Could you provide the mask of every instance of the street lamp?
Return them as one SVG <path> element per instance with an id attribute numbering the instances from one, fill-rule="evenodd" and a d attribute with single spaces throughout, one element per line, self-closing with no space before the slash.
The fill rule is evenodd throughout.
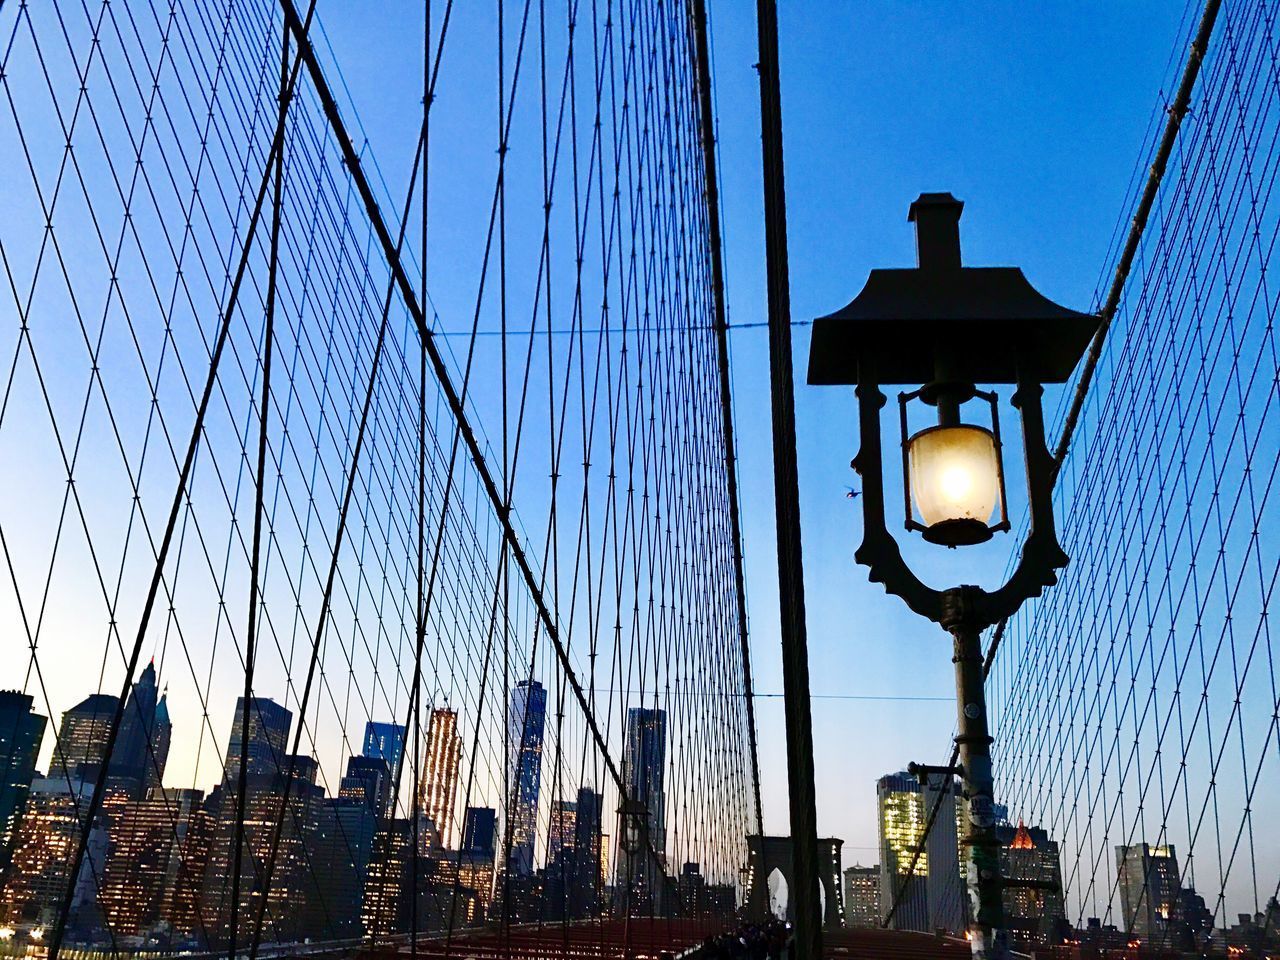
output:
<path id="1" fill-rule="evenodd" d="M 625 887 L 622 892 L 624 914 L 628 916 L 635 909 L 637 872 L 636 867 L 637 857 L 645 843 L 648 810 L 645 801 L 624 798 L 618 811 L 621 820 L 620 829 L 620 844 L 625 857 L 626 871 Z"/>
<path id="2" fill-rule="evenodd" d="M 989 734 L 983 685 L 982 630 L 1015 613 L 1022 603 L 1056 582 L 1056 572 L 1069 560 L 1057 541 L 1051 501 L 1055 464 L 1046 446 L 1041 402 L 1042 384 L 1066 382 L 1097 329 L 1100 318 L 1061 307 L 1035 291 L 1019 269 L 962 267 L 958 225 L 963 205 L 949 193 L 924 193 L 911 205 L 908 217 L 916 226 L 918 266 L 913 269 L 875 269 L 850 305 L 813 323 L 808 382 L 819 385 L 854 385 L 859 406 L 860 448 L 852 463 L 862 482 L 863 540 L 854 557 L 886 591 L 902 598 L 913 611 L 941 625 L 953 636 L 957 691 L 958 745 L 968 813 L 965 845 L 971 920 L 969 937 L 975 957 L 1001 956 L 1006 952 Z M 906 530 L 950 549 L 981 543 L 1009 529 L 997 394 L 980 390 L 977 384 L 1014 385 L 1011 404 L 1020 414 L 1030 528 L 1016 567 L 1005 585 L 991 592 L 967 585 L 939 591 L 926 585 L 909 569 L 885 523 L 881 437 L 882 384 L 914 386 L 898 396 Z M 911 434 L 908 413 L 918 404 L 933 408 L 937 423 Z M 983 407 L 982 424 L 970 412 Z"/>

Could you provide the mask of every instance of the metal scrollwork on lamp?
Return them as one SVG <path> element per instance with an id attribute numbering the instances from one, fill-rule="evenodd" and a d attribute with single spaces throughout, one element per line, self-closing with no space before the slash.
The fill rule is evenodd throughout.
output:
<path id="1" fill-rule="evenodd" d="M 860 294 L 846 307 L 814 322 L 808 377 L 810 385 L 854 385 L 859 407 L 860 446 L 852 463 L 862 482 L 863 538 L 854 558 L 869 569 L 869 578 L 953 635 L 957 690 L 958 743 L 968 811 L 967 851 L 972 923 L 969 933 L 975 957 L 1004 954 L 1002 897 L 980 632 L 1016 612 L 1023 602 L 1053 585 L 1068 560 L 1057 539 L 1051 500 L 1055 465 L 1046 445 L 1041 398 L 1044 384 L 1066 382 L 1098 328 L 1099 316 L 1066 309 L 1037 292 L 1018 268 L 961 266 L 959 224 L 963 204 L 948 193 L 924 193 L 911 205 L 908 219 L 916 224 L 918 267 L 873 270 Z M 969 585 L 940 590 L 926 585 L 907 565 L 885 519 L 881 418 L 884 385 L 909 385 L 898 397 L 906 530 L 953 549 L 984 542 L 1009 528 L 999 419 L 999 396 L 977 385 L 1013 385 L 1011 404 L 1020 414 L 1030 528 L 1011 577 L 993 592 Z M 916 403 L 935 409 L 936 424 L 910 434 L 907 415 Z M 966 420 L 967 410 L 980 405 L 988 425 Z"/>

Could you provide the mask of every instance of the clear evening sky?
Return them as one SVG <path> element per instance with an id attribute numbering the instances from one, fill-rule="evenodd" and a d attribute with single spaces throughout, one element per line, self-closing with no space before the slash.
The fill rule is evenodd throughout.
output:
<path id="1" fill-rule="evenodd" d="M 851 300 L 872 267 L 913 265 L 914 247 L 906 206 L 922 190 L 950 190 L 966 204 L 961 237 L 966 261 L 975 265 L 1017 264 L 1051 298 L 1078 309 L 1092 308 L 1101 270 L 1150 122 L 1183 52 L 1174 48 L 1187 16 L 1181 4 L 1145 1 L 1118 4 L 784 2 L 779 12 L 793 316 L 805 321 Z M 804 386 L 809 329 L 796 327 L 797 415 L 820 833 L 845 840 L 845 863 L 875 861 L 874 779 L 914 761 L 945 761 L 953 720 L 949 641 L 868 582 L 851 557 L 860 530 L 857 503 L 844 496 L 856 439 L 849 391 Z M 731 323 L 760 323 L 766 316 L 754 3 L 712 0 L 711 11 Z M 328 35 L 380 167 L 397 196 L 413 150 L 421 88 L 421 12 L 416 7 L 321 4 Z M 763 329 L 733 334 L 733 367 L 756 690 L 763 695 L 781 692 L 769 420 L 767 345 Z M 788 833 L 783 712 L 779 697 L 757 701 L 766 830 Z M 1006 536 L 989 549 L 942 563 L 915 549 L 908 555 L 935 572 L 934 582 L 995 579 L 1012 546 Z M 447 46 L 437 97 L 449 99 L 449 70 L 492 71 L 490 61 L 462 65 Z M 432 267 L 432 291 L 450 282 L 448 262 L 437 252 Z M 493 104 L 484 102 L 478 136 L 491 143 Z M 929 699 L 822 699 L 823 695 Z"/>
<path id="2" fill-rule="evenodd" d="M 857 293 L 871 267 L 913 265 L 914 247 L 906 207 L 922 191 L 951 191 L 966 203 L 961 229 L 965 261 L 974 265 L 1016 264 L 1052 300 L 1089 310 L 1144 144 L 1182 58 L 1188 13 L 1180 2 L 976 3 L 837 2 L 785 2 L 779 10 L 793 317 L 800 322 L 841 307 Z M 809 328 L 795 327 L 797 415 L 820 833 L 845 839 L 845 864 L 875 861 L 874 780 L 913 761 L 937 763 L 946 759 L 953 724 L 952 671 L 948 639 L 868 582 L 851 557 L 859 535 L 858 502 L 845 496 L 856 439 L 851 391 L 804 386 Z M 767 350 L 764 332 L 758 325 L 731 335 L 748 583 L 766 831 L 788 833 L 785 755 L 778 630 Z M 730 323 L 759 324 L 766 318 L 755 15 L 750 0 L 711 0 Z M 390 196 L 402 198 L 421 116 L 421 4 L 325 0 L 318 5 L 327 38 Z M 475 115 L 475 138 L 434 144 L 433 191 L 448 194 L 453 165 L 494 168 L 494 51 L 467 49 L 468 31 L 483 29 L 495 6 L 463 0 L 436 90 L 440 110 Z M 991 582 L 1002 572 L 1014 543 L 1006 536 L 988 547 L 941 558 L 915 544 L 907 554 L 934 583 Z M 434 303 L 461 304 L 474 297 L 476 260 L 470 248 L 451 261 L 448 217 L 434 218 L 429 290 Z M 90 664 L 61 663 L 55 716 L 98 686 L 98 654 Z M 217 677 L 215 738 L 224 743 L 237 684 L 232 668 Z M 173 769 L 190 770 L 191 721 L 175 718 Z M 471 318 L 440 309 L 444 327 L 463 330 Z"/>

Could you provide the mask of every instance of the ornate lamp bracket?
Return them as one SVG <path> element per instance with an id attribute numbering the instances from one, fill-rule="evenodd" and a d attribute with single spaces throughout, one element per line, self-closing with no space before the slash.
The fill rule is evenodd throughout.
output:
<path id="1" fill-rule="evenodd" d="M 855 393 L 859 404 L 860 446 L 852 464 L 862 481 L 863 539 L 855 554 L 855 561 L 868 568 L 870 581 L 882 584 L 888 593 L 900 597 L 912 611 L 950 629 L 961 610 L 969 628 L 984 629 L 1013 614 L 1027 598 L 1039 596 L 1044 588 L 1057 583 L 1057 571 L 1069 562 L 1057 539 L 1052 506 L 1052 475 L 1054 464 L 1045 442 L 1040 384 L 1023 376 L 1021 368 L 1012 402 L 1021 413 L 1031 525 L 1014 571 L 1004 585 L 992 592 L 973 586 L 957 588 L 965 594 L 962 603 L 954 590 L 938 590 L 927 585 L 907 566 L 897 542 L 885 523 L 881 431 L 881 412 L 886 400 L 868 363 L 861 364 Z"/>

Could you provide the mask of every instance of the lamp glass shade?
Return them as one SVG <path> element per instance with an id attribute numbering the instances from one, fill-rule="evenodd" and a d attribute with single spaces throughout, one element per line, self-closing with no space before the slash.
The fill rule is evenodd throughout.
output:
<path id="1" fill-rule="evenodd" d="M 1000 463 L 994 436 L 989 430 L 970 425 L 932 427 L 912 436 L 908 445 L 911 490 L 914 504 L 926 526 L 957 520 L 976 521 L 988 525 L 1000 503 Z"/>

